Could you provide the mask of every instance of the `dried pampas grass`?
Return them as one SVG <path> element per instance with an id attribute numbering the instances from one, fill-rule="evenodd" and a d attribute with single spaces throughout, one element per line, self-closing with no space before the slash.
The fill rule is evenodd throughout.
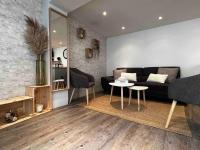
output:
<path id="1" fill-rule="evenodd" d="M 40 25 L 36 19 L 33 19 L 27 16 L 24 17 L 26 17 L 25 21 L 26 21 L 27 28 L 25 32 L 25 38 L 26 42 L 29 46 L 29 48 L 33 50 L 37 55 L 41 55 L 46 51 L 48 46 L 48 42 L 47 29 L 42 25 Z"/>

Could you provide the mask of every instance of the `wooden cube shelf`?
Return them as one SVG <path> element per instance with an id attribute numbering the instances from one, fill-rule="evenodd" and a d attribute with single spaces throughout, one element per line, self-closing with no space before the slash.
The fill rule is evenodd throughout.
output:
<path id="1" fill-rule="evenodd" d="M 26 87 L 26 95 L 29 96 L 33 97 L 34 101 L 34 109 L 36 112 L 36 104 L 43 104 L 43 107 L 44 111 L 52 110 L 52 101 L 51 90 L 51 86 L 49 85 L 46 85 L 42 86 L 30 86 Z"/>

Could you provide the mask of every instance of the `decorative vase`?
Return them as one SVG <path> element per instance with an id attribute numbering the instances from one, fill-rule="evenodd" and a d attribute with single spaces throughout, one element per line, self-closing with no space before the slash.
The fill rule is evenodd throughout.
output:
<path id="1" fill-rule="evenodd" d="M 39 113 L 43 111 L 43 104 L 36 104 L 36 112 Z"/>
<path id="2" fill-rule="evenodd" d="M 46 80 L 45 77 L 46 79 L 45 70 L 45 61 L 43 59 L 43 55 L 37 55 L 36 66 L 36 85 L 45 85 L 46 84 Z"/>

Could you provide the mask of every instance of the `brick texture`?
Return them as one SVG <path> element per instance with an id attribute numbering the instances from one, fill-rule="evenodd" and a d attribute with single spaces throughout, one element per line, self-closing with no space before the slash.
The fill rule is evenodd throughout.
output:
<path id="1" fill-rule="evenodd" d="M 106 38 L 98 33 L 92 30 L 78 21 L 72 18 L 70 18 L 70 63 L 70 67 L 75 67 L 92 75 L 95 77 L 96 85 L 96 91 L 102 91 L 101 84 L 101 77 L 106 75 Z M 91 48 L 91 42 L 93 38 L 98 39 L 100 42 L 100 54 L 98 57 L 94 57 L 91 59 L 87 59 L 85 56 L 85 48 Z M 85 29 L 86 31 L 86 38 L 84 39 L 78 39 L 77 36 L 77 28 L 78 28 L 81 27 Z M 83 90 L 81 90 L 78 96 L 80 97 L 85 95 L 85 91 Z"/>
<path id="2" fill-rule="evenodd" d="M 41 22 L 42 0 L 0 0 L 0 58 L 0 99 L 16 96 L 23 95 L 25 94 L 25 86 L 30 85 L 35 83 L 35 64 L 36 56 L 32 51 L 28 49 L 24 39 L 25 23 L 24 19 L 24 15 L 28 15 L 28 16 L 36 18 Z"/>

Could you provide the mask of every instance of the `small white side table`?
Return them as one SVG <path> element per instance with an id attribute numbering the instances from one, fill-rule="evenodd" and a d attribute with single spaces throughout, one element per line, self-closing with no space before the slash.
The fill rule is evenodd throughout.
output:
<path id="1" fill-rule="evenodd" d="M 111 103 L 112 102 L 113 88 L 114 86 L 119 87 L 121 87 L 121 108 L 123 111 L 123 88 L 126 87 L 130 87 L 134 85 L 134 83 L 124 83 L 118 82 L 114 82 L 112 83 L 108 83 L 112 86 L 111 89 L 110 102 Z"/>
<path id="2" fill-rule="evenodd" d="M 132 86 L 134 87 L 130 87 L 129 90 L 129 104 L 130 106 L 130 102 L 132 98 L 132 90 L 138 91 L 137 92 L 138 106 L 138 111 L 140 111 L 140 91 L 143 91 L 143 97 L 144 103 L 146 103 L 145 92 L 146 89 L 147 91 L 148 87 L 144 86 Z"/>

